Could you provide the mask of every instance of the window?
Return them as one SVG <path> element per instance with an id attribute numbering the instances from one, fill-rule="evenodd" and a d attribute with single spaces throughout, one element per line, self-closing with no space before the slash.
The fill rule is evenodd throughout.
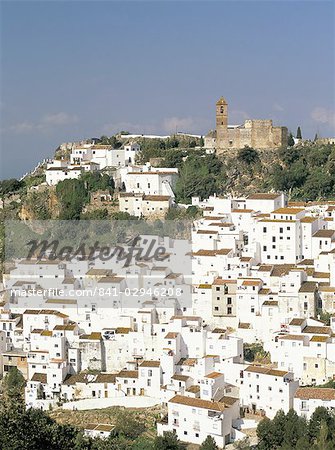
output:
<path id="1" fill-rule="evenodd" d="M 266 233 L 267 232 L 267 228 L 265 227 L 263 227 L 263 233 Z"/>

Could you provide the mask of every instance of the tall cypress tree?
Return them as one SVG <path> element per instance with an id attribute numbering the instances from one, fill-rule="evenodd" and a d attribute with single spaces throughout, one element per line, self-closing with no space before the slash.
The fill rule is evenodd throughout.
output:
<path id="1" fill-rule="evenodd" d="M 293 135 L 291 132 L 288 137 L 288 146 L 292 147 L 292 145 L 293 147 L 295 142 L 294 141 Z"/>
<path id="2" fill-rule="evenodd" d="M 296 138 L 298 139 L 302 139 L 302 135 L 300 126 L 298 126 L 297 131 Z"/>

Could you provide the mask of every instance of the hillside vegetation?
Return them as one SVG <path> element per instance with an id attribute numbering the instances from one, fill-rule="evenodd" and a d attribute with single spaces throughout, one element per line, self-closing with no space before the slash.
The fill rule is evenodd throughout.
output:
<path id="1" fill-rule="evenodd" d="M 177 184 L 176 193 L 178 202 L 189 203 L 192 196 L 199 196 L 205 198 L 214 193 L 221 194 L 233 193 L 245 195 L 256 192 L 265 192 L 273 190 L 286 192 L 291 200 L 312 201 L 320 199 L 329 199 L 335 197 L 335 145 L 312 143 L 275 150 L 266 150 L 258 151 L 252 148 L 246 147 L 238 151 L 228 151 L 221 155 L 207 155 L 203 149 L 159 149 L 145 150 L 142 155 L 141 162 L 145 162 L 153 158 L 159 158 L 159 166 L 164 167 L 179 167 L 180 177 Z"/>
<path id="2" fill-rule="evenodd" d="M 213 194 L 224 195 L 230 193 L 246 195 L 256 192 L 283 191 L 287 193 L 290 200 L 303 201 L 312 201 L 335 198 L 335 145 L 312 143 L 275 150 L 265 150 L 259 151 L 247 147 L 238 151 L 227 152 L 222 155 L 208 154 L 200 147 L 189 147 L 200 142 L 190 142 L 188 148 L 181 148 L 179 143 L 177 148 L 168 148 L 173 144 L 169 140 L 169 145 L 146 140 L 138 161 L 144 163 L 154 159 L 156 165 L 163 167 L 178 167 L 180 175 L 175 190 L 177 202 L 189 204 L 193 195 L 205 198 Z M 4 206 L 0 213 L 0 219 L 20 217 L 21 212 L 23 217 L 35 219 L 51 219 L 108 218 L 108 212 L 100 210 L 84 214 L 85 206 L 89 201 L 91 193 L 100 189 L 114 192 L 114 181 L 110 175 L 94 174 L 85 174 L 80 180 L 68 180 L 58 183 L 56 189 L 48 187 L 35 191 L 30 188 L 44 181 L 44 176 L 29 177 L 21 181 L 13 179 L 0 181 L 0 197 Z"/>

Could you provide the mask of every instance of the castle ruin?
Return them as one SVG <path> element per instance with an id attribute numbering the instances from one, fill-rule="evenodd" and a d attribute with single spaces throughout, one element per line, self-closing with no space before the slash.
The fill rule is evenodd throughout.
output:
<path id="1" fill-rule="evenodd" d="M 288 131 L 286 127 L 274 126 L 272 120 L 257 120 L 251 119 L 245 120 L 244 124 L 238 125 L 228 125 L 228 104 L 222 96 L 216 103 L 216 130 L 208 133 L 205 138 L 205 147 L 211 149 L 215 149 L 218 154 L 226 150 L 233 149 L 240 149 L 248 146 L 257 149 L 267 149 L 278 148 L 283 146 L 287 146 L 288 135 Z"/>

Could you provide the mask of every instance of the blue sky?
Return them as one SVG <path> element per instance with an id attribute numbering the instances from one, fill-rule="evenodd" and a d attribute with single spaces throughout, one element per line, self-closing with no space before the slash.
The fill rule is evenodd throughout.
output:
<path id="1" fill-rule="evenodd" d="M 300 124 L 304 136 L 313 138 L 316 131 L 325 136 L 335 136 L 334 80 L 335 18 L 333 1 L 260 1 L 249 1 L 119 2 L 113 1 L 97 2 L 47 2 L 1 2 L 1 178 L 19 177 L 44 157 L 51 156 L 59 143 L 105 134 L 110 135 L 120 130 L 167 134 L 177 130 L 204 134 L 214 126 L 214 103 L 222 94 L 229 102 L 229 123 L 240 123 L 246 118 L 272 118 L 277 125 L 285 125 L 294 131 Z"/>

